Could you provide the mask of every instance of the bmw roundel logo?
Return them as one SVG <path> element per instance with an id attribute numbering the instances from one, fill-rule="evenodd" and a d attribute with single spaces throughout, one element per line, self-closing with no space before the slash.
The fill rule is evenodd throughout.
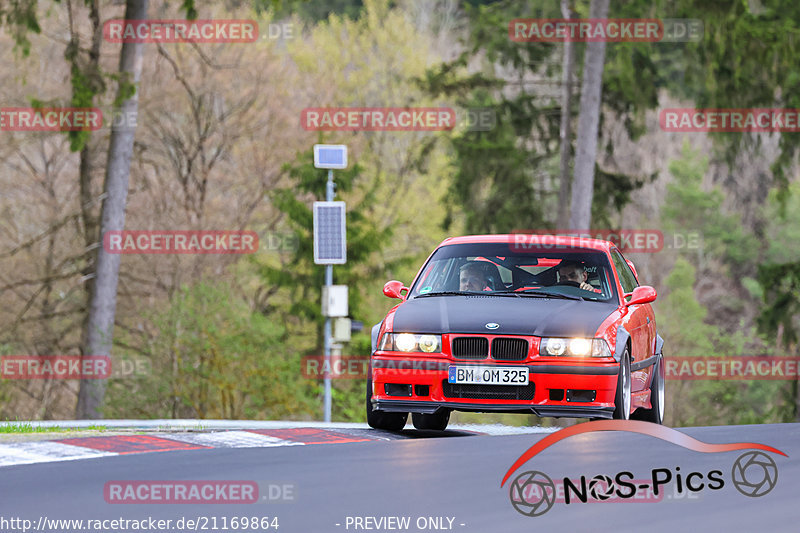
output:
<path id="1" fill-rule="evenodd" d="M 485 324 L 485 327 L 490 330 L 494 330 L 498 329 L 500 325 L 497 323 L 492 322 Z"/>

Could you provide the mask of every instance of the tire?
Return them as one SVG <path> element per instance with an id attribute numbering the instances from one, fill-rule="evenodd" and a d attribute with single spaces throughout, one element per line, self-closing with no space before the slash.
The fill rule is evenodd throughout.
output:
<path id="1" fill-rule="evenodd" d="M 370 378 L 367 380 L 366 401 L 366 413 L 368 425 L 372 428 L 393 431 L 398 431 L 403 429 L 407 421 L 408 413 L 404 413 L 386 412 L 373 409 L 371 401 L 372 397 L 372 382 Z"/>
<path id="2" fill-rule="evenodd" d="M 442 408 L 438 413 L 432 414 L 412 413 L 412 421 L 415 428 L 419 430 L 437 430 L 441 431 L 445 430 L 449 422 L 450 415 L 450 411 Z"/>
<path id="3" fill-rule="evenodd" d="M 631 376 L 629 352 L 627 347 L 620 361 L 620 366 L 617 383 L 615 399 L 615 409 L 613 415 L 613 419 L 626 420 L 630 419 L 631 396 Z"/>
<path id="4" fill-rule="evenodd" d="M 654 373 L 650 388 L 650 395 L 651 409 L 645 409 L 640 408 L 633 414 L 631 418 L 651 422 L 657 424 L 663 424 L 665 405 L 665 373 L 663 361 L 663 356 L 659 356 L 654 368 Z"/>

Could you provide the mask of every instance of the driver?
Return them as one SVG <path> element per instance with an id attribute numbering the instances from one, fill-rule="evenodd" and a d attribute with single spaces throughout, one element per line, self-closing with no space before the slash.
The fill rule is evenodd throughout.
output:
<path id="1" fill-rule="evenodd" d="M 460 268 L 459 283 L 460 291 L 487 291 L 491 290 L 488 284 L 484 268 L 477 262 L 471 262 L 464 265 Z"/>
<path id="2" fill-rule="evenodd" d="M 575 261 L 565 261 L 567 260 L 561 262 L 558 268 L 559 280 L 559 284 L 574 284 L 584 290 L 592 291 L 596 290 L 587 282 L 588 274 L 582 265 Z M 565 282 L 573 282 L 571 283 L 563 283 Z"/>

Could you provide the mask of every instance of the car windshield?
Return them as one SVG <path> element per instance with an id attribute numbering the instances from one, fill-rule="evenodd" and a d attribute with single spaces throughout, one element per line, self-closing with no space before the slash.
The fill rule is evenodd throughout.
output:
<path id="1" fill-rule="evenodd" d="M 530 252 L 512 250 L 508 243 L 471 243 L 447 245 L 436 250 L 421 272 L 411 289 L 409 298 L 464 294 L 505 295 L 524 297 L 546 297 L 580 299 L 605 302 L 617 298 L 613 274 L 606 254 L 598 250 L 583 248 L 553 246 L 552 250 L 539 249 Z"/>

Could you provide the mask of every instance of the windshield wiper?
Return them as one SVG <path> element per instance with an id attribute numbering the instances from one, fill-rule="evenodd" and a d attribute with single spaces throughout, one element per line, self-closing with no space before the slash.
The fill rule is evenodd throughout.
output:
<path id="1" fill-rule="evenodd" d="M 415 296 L 415 298 L 429 296 L 440 296 L 459 295 L 468 294 L 463 292 L 455 291 L 441 291 L 439 292 L 434 292 L 422 293 Z"/>
<path id="2" fill-rule="evenodd" d="M 474 296 L 510 296 L 519 297 L 520 295 L 511 291 L 443 291 L 439 292 L 432 292 L 416 295 L 414 298 L 430 296 L 447 296 L 451 295 Z"/>
<path id="3" fill-rule="evenodd" d="M 556 298 L 574 300 L 586 300 L 586 298 L 579 296 L 562 294 L 560 293 L 552 293 L 531 289 L 525 289 L 527 290 L 511 291 L 513 290 L 501 291 L 495 291 L 503 294 L 514 294 L 522 296 L 525 295 L 537 297 Z"/>

